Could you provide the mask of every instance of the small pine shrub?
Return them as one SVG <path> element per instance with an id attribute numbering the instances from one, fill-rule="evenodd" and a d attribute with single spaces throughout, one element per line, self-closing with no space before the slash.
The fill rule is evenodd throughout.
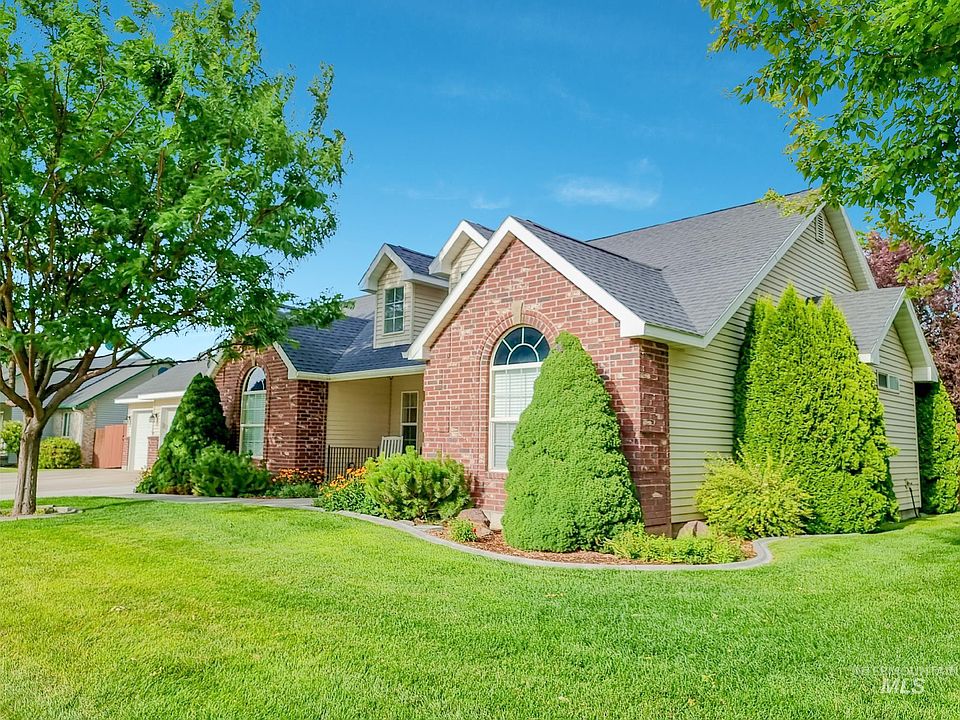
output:
<path id="1" fill-rule="evenodd" d="M 201 450 L 192 466 L 190 480 L 193 494 L 200 496 L 219 497 L 259 496 L 264 494 L 270 482 L 270 474 L 267 470 L 257 467 L 247 455 L 240 455 L 216 445 Z"/>
<path id="2" fill-rule="evenodd" d="M 514 446 L 508 458 L 507 497 L 503 520 L 504 540 L 518 549 L 560 552 L 598 548 L 619 529 L 641 521 L 641 509 L 621 445 L 619 423 L 611 405 L 611 399 L 589 355 L 575 336 L 563 331 L 543 364 L 535 384 L 532 401 L 522 414 L 513 436 Z"/>
<path id="3" fill-rule="evenodd" d="M 23 426 L 21 422 L 11 420 L 4 422 L 0 431 L 0 440 L 3 444 L 5 452 L 11 454 L 15 454 L 19 453 Z"/>
<path id="4" fill-rule="evenodd" d="M 924 512 L 935 514 L 949 513 L 957 510 L 960 493 L 960 441 L 958 437 L 955 409 L 945 388 L 940 383 L 928 388 L 918 385 L 916 404 L 919 453 L 919 464 L 922 508 Z"/>
<path id="5" fill-rule="evenodd" d="M 612 538 L 606 541 L 603 547 L 604 551 L 625 558 L 644 562 L 662 564 L 717 564 L 735 562 L 744 559 L 745 555 L 738 540 L 717 535 L 678 538 L 674 539 L 666 536 L 647 534 L 640 524 L 622 530 Z"/>
<path id="6" fill-rule="evenodd" d="M 211 446 L 227 447 L 229 437 L 219 392 L 213 379 L 198 373 L 186 389 L 170 427 L 158 451 L 148 484 L 141 483 L 145 492 L 188 494 L 192 491 L 191 480 L 194 461 L 202 450 Z"/>
<path id="7" fill-rule="evenodd" d="M 379 457 L 368 460 L 365 466 L 367 491 L 388 518 L 413 520 L 420 519 L 446 519 L 454 516 L 469 504 L 469 495 L 462 464 L 448 458 L 425 459 L 409 446 L 406 452 L 387 457 Z"/>
<path id="8" fill-rule="evenodd" d="M 714 532 L 731 537 L 749 538 L 787 536 L 801 533 L 810 514 L 810 495 L 802 489 L 796 479 L 787 473 L 782 462 L 776 460 L 769 453 L 761 463 L 747 455 L 738 462 L 726 457 L 708 462 L 705 480 L 696 494 L 697 507 L 705 516 L 708 525 Z"/>
<path id="9" fill-rule="evenodd" d="M 459 518 L 453 518 L 447 524 L 446 529 L 449 539 L 459 543 L 476 542 L 478 538 L 473 523 L 467 520 Z"/>
<path id="10" fill-rule="evenodd" d="M 41 440 L 39 451 L 38 464 L 38 469 L 68 469 L 81 467 L 82 457 L 80 445 L 70 438 L 64 437 L 49 437 Z"/>
<path id="11" fill-rule="evenodd" d="M 330 511 L 346 511 L 378 516 L 383 514 L 376 502 L 372 499 L 367 491 L 366 482 L 366 468 L 348 469 L 345 473 L 319 486 L 317 497 L 314 501 L 314 506 Z"/>

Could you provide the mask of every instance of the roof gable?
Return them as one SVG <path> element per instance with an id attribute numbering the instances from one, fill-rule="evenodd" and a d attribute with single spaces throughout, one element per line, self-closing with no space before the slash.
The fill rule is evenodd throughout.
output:
<path id="1" fill-rule="evenodd" d="M 361 288 L 368 292 L 376 292 L 380 278 L 392 265 L 398 268 L 404 282 L 418 282 L 447 288 L 447 281 L 441 278 L 432 276 L 429 269 L 434 257 L 397 245 L 383 244 L 368 268 L 360 282 Z"/>
<path id="2" fill-rule="evenodd" d="M 429 266 L 430 274 L 448 276 L 452 269 L 453 262 L 461 253 L 464 247 L 472 242 L 482 249 L 494 234 L 493 230 L 474 222 L 463 220 L 458 225 Z"/>

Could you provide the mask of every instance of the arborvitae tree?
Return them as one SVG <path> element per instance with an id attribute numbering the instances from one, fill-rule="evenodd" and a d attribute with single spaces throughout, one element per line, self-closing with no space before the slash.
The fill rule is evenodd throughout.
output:
<path id="1" fill-rule="evenodd" d="M 956 414 L 948 392 L 942 384 L 938 383 L 931 387 L 918 386 L 918 394 L 916 399 L 922 508 L 927 513 L 947 513 L 957 511 L 960 492 L 960 443 L 958 439 Z"/>
<path id="2" fill-rule="evenodd" d="M 887 461 L 891 452 L 885 436 L 882 407 L 872 371 L 860 361 L 857 347 L 843 316 L 827 297 L 821 306 L 803 299 L 789 286 L 776 307 L 770 299 L 760 299 L 749 354 L 742 354 L 744 398 L 742 434 L 737 444 L 741 452 L 757 458 L 769 453 L 781 459 L 811 496 L 812 516 L 807 528 L 811 532 L 865 532 L 896 514 L 896 503 Z"/>
<path id="3" fill-rule="evenodd" d="M 156 461 L 138 488 L 138 492 L 188 494 L 191 490 L 190 474 L 196 458 L 203 449 L 212 445 L 227 446 L 229 437 L 219 391 L 213 379 L 202 374 L 197 374 L 186 389 L 170 427 L 159 449 Z"/>
<path id="4" fill-rule="evenodd" d="M 595 548 L 623 527 L 641 521 L 641 510 L 621 446 L 619 424 L 611 405 L 611 399 L 589 356 L 576 337 L 563 331 L 543 366 L 535 385 L 532 401 L 521 416 L 513 436 L 514 446 L 508 458 L 507 498 L 503 521 L 504 538 L 512 546 L 523 549 L 560 552 Z"/>
<path id="5" fill-rule="evenodd" d="M 772 305 L 768 302 L 756 302 L 753 307 L 745 327 L 745 335 L 740 349 L 738 364 L 734 379 L 734 457 L 738 456 L 740 449 L 739 445 L 744 433 L 746 422 L 745 416 L 746 400 L 749 383 L 747 370 L 752 360 L 754 348 L 753 341 L 757 326 L 763 323 L 764 312 Z"/>

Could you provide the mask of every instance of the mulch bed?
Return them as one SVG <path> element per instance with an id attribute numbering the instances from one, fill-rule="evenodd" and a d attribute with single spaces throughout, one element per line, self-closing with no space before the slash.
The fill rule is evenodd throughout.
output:
<path id="1" fill-rule="evenodd" d="M 626 565 L 668 565 L 668 563 L 644 563 L 633 560 L 599 552 L 582 550 L 565 553 L 530 551 L 523 551 L 507 545 L 503 539 L 502 532 L 498 530 L 493 532 L 492 536 L 472 542 L 458 544 L 505 555 L 548 561 L 589 564 Z M 752 543 L 745 541 L 742 546 L 747 560 L 756 555 Z M 435 530 L 430 534 L 455 542 L 442 530 Z"/>

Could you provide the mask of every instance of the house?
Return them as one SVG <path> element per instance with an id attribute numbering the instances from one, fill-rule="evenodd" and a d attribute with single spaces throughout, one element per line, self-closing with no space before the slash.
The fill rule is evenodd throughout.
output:
<path id="1" fill-rule="evenodd" d="M 209 374 L 213 362 L 203 359 L 178 363 L 133 388 L 123 397 L 117 398 L 114 402 L 125 411 L 125 430 L 122 441 L 121 458 L 121 468 L 133 471 L 143 471 L 152 466 L 164 437 L 169 429 L 186 388 L 197 374 Z"/>
<path id="2" fill-rule="evenodd" d="M 383 436 L 399 436 L 429 455 L 440 451 L 465 463 L 477 505 L 493 512 L 503 510 L 506 461 L 516 420 L 531 398 L 534 379 L 559 330 L 578 335 L 604 378 L 621 424 L 622 443 L 650 530 L 665 531 L 699 515 L 693 501 L 709 456 L 732 453 L 734 375 L 746 320 L 758 295 L 778 296 L 791 283 L 807 298 L 830 294 L 848 319 L 864 362 L 876 369 L 890 442 L 900 450 L 890 463 L 901 508 L 910 515 L 919 496 L 914 384 L 937 381 L 937 372 L 910 302 L 900 288 L 878 290 L 843 209 L 823 206 L 808 215 L 784 214 L 772 204 L 755 203 L 583 242 L 529 221 L 509 217 L 495 230 L 463 221 L 434 258 L 390 244 L 382 247 L 362 278 L 365 293 L 347 318 L 324 330 L 297 329 L 292 340 L 219 367 L 216 376 L 238 447 L 262 459 L 268 468 L 299 467 L 335 469 L 347 455 L 351 460 L 375 453 Z"/>
<path id="3" fill-rule="evenodd" d="M 68 397 L 52 415 L 42 433 L 43 437 L 69 437 L 81 446 L 82 465 L 103 468 L 116 468 L 121 466 L 120 440 L 127 415 L 127 407 L 114 401 L 136 386 L 161 372 L 169 363 L 154 362 L 145 355 L 135 354 L 110 371 L 87 381 Z M 9 413 L 12 420 L 22 422 L 24 413 L 14 405 Z M 103 367 L 110 361 L 110 357 L 100 357 L 93 360 L 92 369 Z"/>

